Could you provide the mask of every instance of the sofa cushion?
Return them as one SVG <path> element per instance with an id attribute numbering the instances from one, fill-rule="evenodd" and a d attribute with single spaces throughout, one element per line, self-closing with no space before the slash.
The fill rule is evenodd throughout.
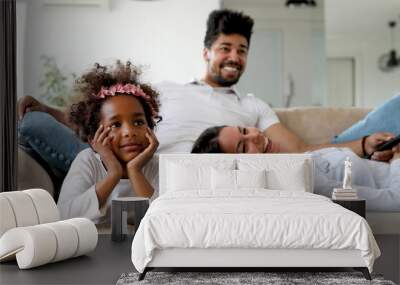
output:
<path id="1" fill-rule="evenodd" d="M 48 192 L 54 197 L 54 186 L 52 181 L 49 175 L 45 169 L 39 163 L 20 147 L 18 147 L 18 175 L 17 173 L 18 181 L 18 190 L 21 190 L 33 188 L 39 188 L 44 189 Z"/>
<path id="2" fill-rule="evenodd" d="M 377 107 L 364 118 L 337 136 L 331 141 L 334 143 L 339 143 L 356 140 L 366 135 L 369 135 L 378 132 L 391 132 L 396 135 L 400 135 L 400 117 L 395 115 L 399 113 L 400 107 L 400 95 L 397 95 L 386 101 L 381 105 Z"/>
<path id="3" fill-rule="evenodd" d="M 279 109 L 275 109 L 281 123 L 301 138 L 307 143 L 312 144 L 317 144 L 330 142 L 334 136 L 340 133 L 347 128 L 351 126 L 362 118 L 371 110 L 367 108 L 357 108 L 317 107 L 293 107 L 295 108 Z"/>

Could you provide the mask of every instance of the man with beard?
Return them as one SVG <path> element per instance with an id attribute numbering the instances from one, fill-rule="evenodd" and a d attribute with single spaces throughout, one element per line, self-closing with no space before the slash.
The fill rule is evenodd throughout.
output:
<path id="1" fill-rule="evenodd" d="M 255 127 L 262 130 L 264 134 L 278 146 L 281 152 L 302 152 L 329 146 L 328 144 L 311 146 L 306 144 L 299 138 L 282 125 L 273 111 L 266 103 L 252 95 L 239 94 L 234 87 L 245 69 L 246 65 L 253 25 L 253 19 L 242 13 L 224 9 L 214 11 L 209 15 L 204 43 L 203 57 L 207 65 L 204 77 L 199 80 L 183 85 L 168 83 L 161 84 L 156 86 L 160 94 L 161 107 L 160 114 L 163 119 L 157 126 L 156 135 L 160 143 L 158 152 L 190 152 L 193 144 L 202 131 L 211 126 L 218 125 L 227 125 Z M 65 114 L 42 104 L 31 97 L 26 95 L 18 104 L 20 118 L 24 117 L 19 126 L 19 133 L 20 143 L 36 155 L 40 156 L 50 167 L 63 175 L 68 171 L 70 164 L 75 157 L 77 153 L 88 146 L 80 141 L 68 127 L 72 127 L 66 118 Z M 363 140 L 338 145 L 349 147 L 360 156 L 363 152 Z M 373 147 L 393 136 L 383 133 L 379 136 L 374 136 L 375 140 L 369 142 L 369 146 Z M 386 160 L 393 155 L 391 151 L 375 153 L 373 159 Z"/>
<path id="2" fill-rule="evenodd" d="M 308 145 L 280 123 L 276 115 L 269 105 L 251 94 L 240 94 L 234 87 L 245 70 L 254 20 L 242 13 L 224 9 L 213 11 L 209 16 L 207 23 L 207 29 L 204 41 L 203 57 L 206 63 L 206 71 L 203 79 L 186 85 L 166 84 L 161 88 L 161 114 L 164 120 L 158 125 L 156 134 L 160 142 L 159 152 L 189 152 L 198 135 L 204 130 L 213 125 L 228 125 L 255 127 L 263 131 L 264 135 L 274 142 L 281 152 L 302 152 L 332 146 L 332 144 Z M 357 154 L 361 156 L 366 150 L 373 151 L 378 144 L 393 137 L 390 133 L 379 133 L 366 139 L 333 145 L 337 147 L 345 146 L 350 148 Z M 386 160 L 392 156 L 392 151 L 375 152 L 373 158 L 377 160 Z"/>

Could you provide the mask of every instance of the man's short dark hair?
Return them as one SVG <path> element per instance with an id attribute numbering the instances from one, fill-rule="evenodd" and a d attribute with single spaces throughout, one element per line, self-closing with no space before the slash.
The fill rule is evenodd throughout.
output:
<path id="1" fill-rule="evenodd" d="M 192 153 L 223 153 L 222 149 L 221 149 L 219 144 L 218 139 L 220 132 L 225 126 L 214 126 L 216 127 L 212 127 L 208 128 L 202 132 L 195 142 L 192 148 Z"/>
<path id="2" fill-rule="evenodd" d="M 234 11 L 226 9 L 216 10 L 210 13 L 207 22 L 207 29 L 206 34 L 204 40 L 204 46 L 210 50 L 212 44 L 213 44 L 220 34 L 230 35 L 233 34 L 237 34 L 241 35 L 247 39 L 248 45 L 250 45 L 250 40 L 254 23 L 253 19 L 246 15 L 241 12 Z"/>

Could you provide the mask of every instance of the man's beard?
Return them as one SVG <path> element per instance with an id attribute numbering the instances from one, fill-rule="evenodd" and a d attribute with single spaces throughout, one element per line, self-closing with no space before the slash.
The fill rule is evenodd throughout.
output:
<path id="1" fill-rule="evenodd" d="M 219 86 L 224 87 L 229 87 L 237 83 L 239 80 L 242 74 L 243 66 L 238 63 L 231 61 L 225 61 L 227 62 L 223 62 L 219 67 L 219 70 L 214 70 L 214 72 L 211 71 L 211 76 L 214 82 L 218 84 Z M 222 71 L 225 66 L 236 68 L 238 72 L 237 76 L 233 78 L 227 78 L 222 76 Z"/>
<path id="2" fill-rule="evenodd" d="M 220 86 L 225 87 L 229 87 L 235 84 L 239 81 L 241 74 L 239 74 L 236 78 L 228 79 L 225 78 L 219 74 L 214 74 L 216 75 L 212 75 L 212 80 Z"/>

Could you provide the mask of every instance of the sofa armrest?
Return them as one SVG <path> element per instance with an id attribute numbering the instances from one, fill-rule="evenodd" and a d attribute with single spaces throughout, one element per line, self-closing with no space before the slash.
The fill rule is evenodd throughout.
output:
<path id="1" fill-rule="evenodd" d="M 54 198 L 54 186 L 52 181 L 49 175 L 44 168 L 22 149 L 19 146 L 18 151 L 18 172 L 17 176 L 18 184 L 18 190 L 21 190 L 35 188 L 39 188 L 44 189 L 50 193 Z"/>

